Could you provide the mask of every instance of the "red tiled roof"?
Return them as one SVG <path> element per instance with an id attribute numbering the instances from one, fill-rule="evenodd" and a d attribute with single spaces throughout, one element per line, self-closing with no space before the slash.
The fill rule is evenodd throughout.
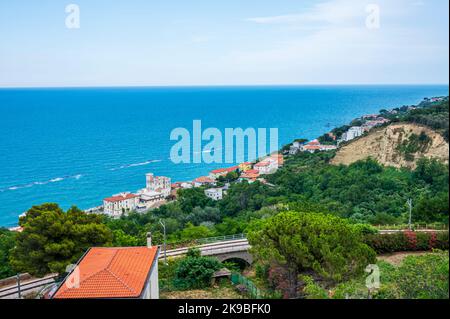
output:
<path id="1" fill-rule="evenodd" d="M 210 172 L 213 174 L 227 173 L 230 172 L 235 171 L 239 168 L 238 166 L 234 166 L 229 168 L 224 168 L 213 170 Z"/>
<path id="2" fill-rule="evenodd" d="M 71 278 L 66 279 L 52 298 L 59 299 L 114 298 L 138 298 L 142 293 L 154 260 L 157 256 L 158 248 L 155 246 L 150 248 L 144 247 L 118 248 L 91 248 L 78 264 L 79 270 L 79 287 L 72 287 L 67 284 Z"/>
<path id="3" fill-rule="evenodd" d="M 120 201 L 135 198 L 140 196 L 133 194 L 127 194 L 125 195 L 120 195 L 109 197 L 110 198 L 105 198 L 104 201 L 115 202 L 116 202 Z"/>
<path id="4" fill-rule="evenodd" d="M 199 177 L 194 180 L 194 182 L 203 183 L 212 183 L 216 182 L 212 179 L 206 176 L 202 176 L 204 177 Z"/>
<path id="5" fill-rule="evenodd" d="M 320 145 L 320 143 L 317 139 L 315 140 L 314 140 L 308 143 L 307 145 L 312 145 L 310 146 L 315 145 Z"/>
<path id="6" fill-rule="evenodd" d="M 210 172 L 213 174 L 218 174 L 227 172 L 227 170 L 223 168 L 219 169 L 213 170 Z"/>
<path id="7" fill-rule="evenodd" d="M 304 146 L 304 149 L 309 150 L 320 150 L 321 148 L 321 146 L 319 145 L 308 145 Z"/>
<path id="8" fill-rule="evenodd" d="M 271 164 L 267 161 L 263 161 L 261 162 L 260 162 L 256 164 L 255 163 L 255 167 L 265 167 L 270 165 Z"/>

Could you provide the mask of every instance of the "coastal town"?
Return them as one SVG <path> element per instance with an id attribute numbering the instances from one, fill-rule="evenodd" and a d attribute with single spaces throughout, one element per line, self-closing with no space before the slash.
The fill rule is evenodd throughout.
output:
<path id="1" fill-rule="evenodd" d="M 176 200 L 178 190 L 203 187 L 205 196 L 215 201 L 221 201 L 226 194 L 229 187 L 229 180 L 252 183 L 258 181 L 266 185 L 265 175 L 274 174 L 279 168 L 283 166 L 285 157 L 294 155 L 301 152 L 307 152 L 311 153 L 335 151 L 342 145 L 360 137 L 377 127 L 390 123 L 389 119 L 377 114 L 368 114 L 355 120 L 359 125 L 350 126 L 339 135 L 332 131 L 325 134 L 326 138 L 320 138 L 309 141 L 297 140 L 290 144 L 288 149 L 279 153 L 274 153 L 252 162 L 244 162 L 231 167 L 217 169 L 210 171 L 208 175 L 198 177 L 190 181 L 184 181 L 172 182 L 171 177 L 161 176 L 155 176 L 152 172 L 145 175 L 146 187 L 135 192 L 122 192 L 103 199 L 103 205 L 86 210 L 87 213 L 100 213 L 114 218 L 118 218 L 131 212 L 143 213 L 161 206 L 172 200 Z M 396 114 L 397 110 L 385 111 L 391 114 Z"/>
<path id="2" fill-rule="evenodd" d="M 252 183 L 258 180 L 263 183 L 267 183 L 263 176 L 275 173 L 279 167 L 283 167 L 283 155 L 279 154 L 272 154 L 256 162 L 246 162 L 232 167 L 217 169 L 210 171 L 208 175 L 196 178 L 192 181 L 171 183 L 171 178 L 163 176 L 156 176 L 152 173 L 146 174 L 146 187 L 134 193 L 128 192 L 123 192 L 104 199 L 103 205 L 98 207 L 87 210 L 88 213 L 102 213 L 111 217 L 116 218 L 133 211 L 142 213 L 161 206 L 171 200 L 176 199 L 178 190 L 202 187 L 205 188 L 205 195 L 215 201 L 222 199 L 228 189 L 229 183 L 223 183 L 222 181 L 227 178 L 228 174 L 233 174 L 239 182 L 245 181 Z M 219 187 L 218 184 L 225 184 Z"/>
<path id="3" fill-rule="evenodd" d="M 177 191 L 181 189 L 204 188 L 204 194 L 209 198 L 215 201 L 221 201 L 226 194 L 231 181 L 253 183 L 257 181 L 268 184 L 264 176 L 274 174 L 284 164 L 285 158 L 304 152 L 310 153 L 335 151 L 346 144 L 367 134 L 372 130 L 387 125 L 391 122 L 390 118 L 395 117 L 402 113 L 417 109 L 419 106 L 405 106 L 388 110 L 381 110 L 379 114 L 367 114 L 353 120 L 350 125 L 346 125 L 334 129 L 320 137 L 309 141 L 301 139 L 297 140 L 286 146 L 280 151 L 251 162 L 244 162 L 231 167 L 215 169 L 210 171 L 208 175 L 198 177 L 190 181 L 182 181 L 172 182 L 171 177 L 161 176 L 156 176 L 152 173 L 145 174 L 145 187 L 134 192 L 126 191 L 104 198 L 102 205 L 84 210 L 87 213 L 103 214 L 113 218 L 118 218 L 131 212 L 144 213 L 177 199 Z M 434 103 L 444 101 L 444 97 L 423 98 L 422 103 Z M 10 227 L 11 231 L 21 231 L 20 227 Z"/>

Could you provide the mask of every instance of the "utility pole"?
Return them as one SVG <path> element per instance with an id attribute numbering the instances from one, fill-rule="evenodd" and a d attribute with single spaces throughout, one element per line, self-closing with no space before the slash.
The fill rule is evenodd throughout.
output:
<path id="1" fill-rule="evenodd" d="M 163 229 L 163 238 L 164 244 L 163 242 L 164 250 L 164 264 L 167 265 L 167 256 L 166 251 L 167 253 L 166 244 L 166 227 L 164 222 L 161 221 L 163 220 L 159 220 L 159 223 L 162 225 Z"/>
<path id="2" fill-rule="evenodd" d="M 412 200 L 411 198 L 407 200 L 407 202 L 409 209 L 409 229 L 411 232 L 412 228 Z"/>
<path id="3" fill-rule="evenodd" d="M 16 276 L 17 280 L 18 294 L 18 299 L 21 299 L 22 298 L 21 289 L 20 275 L 19 272 Z"/>

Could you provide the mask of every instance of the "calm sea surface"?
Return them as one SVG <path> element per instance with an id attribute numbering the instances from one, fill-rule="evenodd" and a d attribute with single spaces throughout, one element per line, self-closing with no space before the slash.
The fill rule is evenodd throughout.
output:
<path id="1" fill-rule="evenodd" d="M 19 215 L 33 205 L 48 202 L 57 202 L 64 208 L 76 205 L 83 209 L 100 205 L 104 197 L 123 191 L 135 191 L 145 185 L 145 173 L 150 172 L 171 177 L 175 181 L 191 180 L 223 165 L 213 164 L 173 164 L 169 159 L 170 149 L 173 144 L 169 137 L 172 129 L 182 127 L 192 130 L 192 120 L 201 119 L 203 128 L 212 127 L 220 128 L 279 128 L 279 144 L 283 145 L 297 138 L 314 138 L 337 126 L 348 123 L 353 118 L 385 108 L 390 108 L 418 103 L 425 97 L 448 95 L 448 86 L 300 86 L 296 87 L 231 87 L 201 88 L 125 88 L 79 89 L 0 89 L 0 226 L 14 226 Z"/>

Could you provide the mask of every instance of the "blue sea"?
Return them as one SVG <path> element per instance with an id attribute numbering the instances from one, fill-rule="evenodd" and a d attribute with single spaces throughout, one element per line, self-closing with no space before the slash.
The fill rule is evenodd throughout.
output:
<path id="1" fill-rule="evenodd" d="M 289 143 L 296 138 L 312 139 L 363 114 L 378 112 L 382 108 L 391 108 L 419 103 L 424 97 L 448 95 L 448 86 L 328 86 L 216 87 L 140 88 L 82 88 L 60 89 L 0 89 L 0 226 L 15 226 L 19 215 L 33 205 L 49 202 L 59 203 L 65 210 L 74 204 L 83 209 L 101 205 L 104 197 L 123 191 L 135 191 L 145 186 L 145 173 L 150 172 L 171 177 L 173 181 L 183 181 L 207 174 L 209 170 L 228 165 L 212 164 L 174 164 L 169 159 L 171 146 L 176 142 L 170 141 L 170 133 L 174 128 L 183 127 L 192 130 L 192 120 L 201 120 L 203 128 L 279 128 L 279 146 Z"/>

